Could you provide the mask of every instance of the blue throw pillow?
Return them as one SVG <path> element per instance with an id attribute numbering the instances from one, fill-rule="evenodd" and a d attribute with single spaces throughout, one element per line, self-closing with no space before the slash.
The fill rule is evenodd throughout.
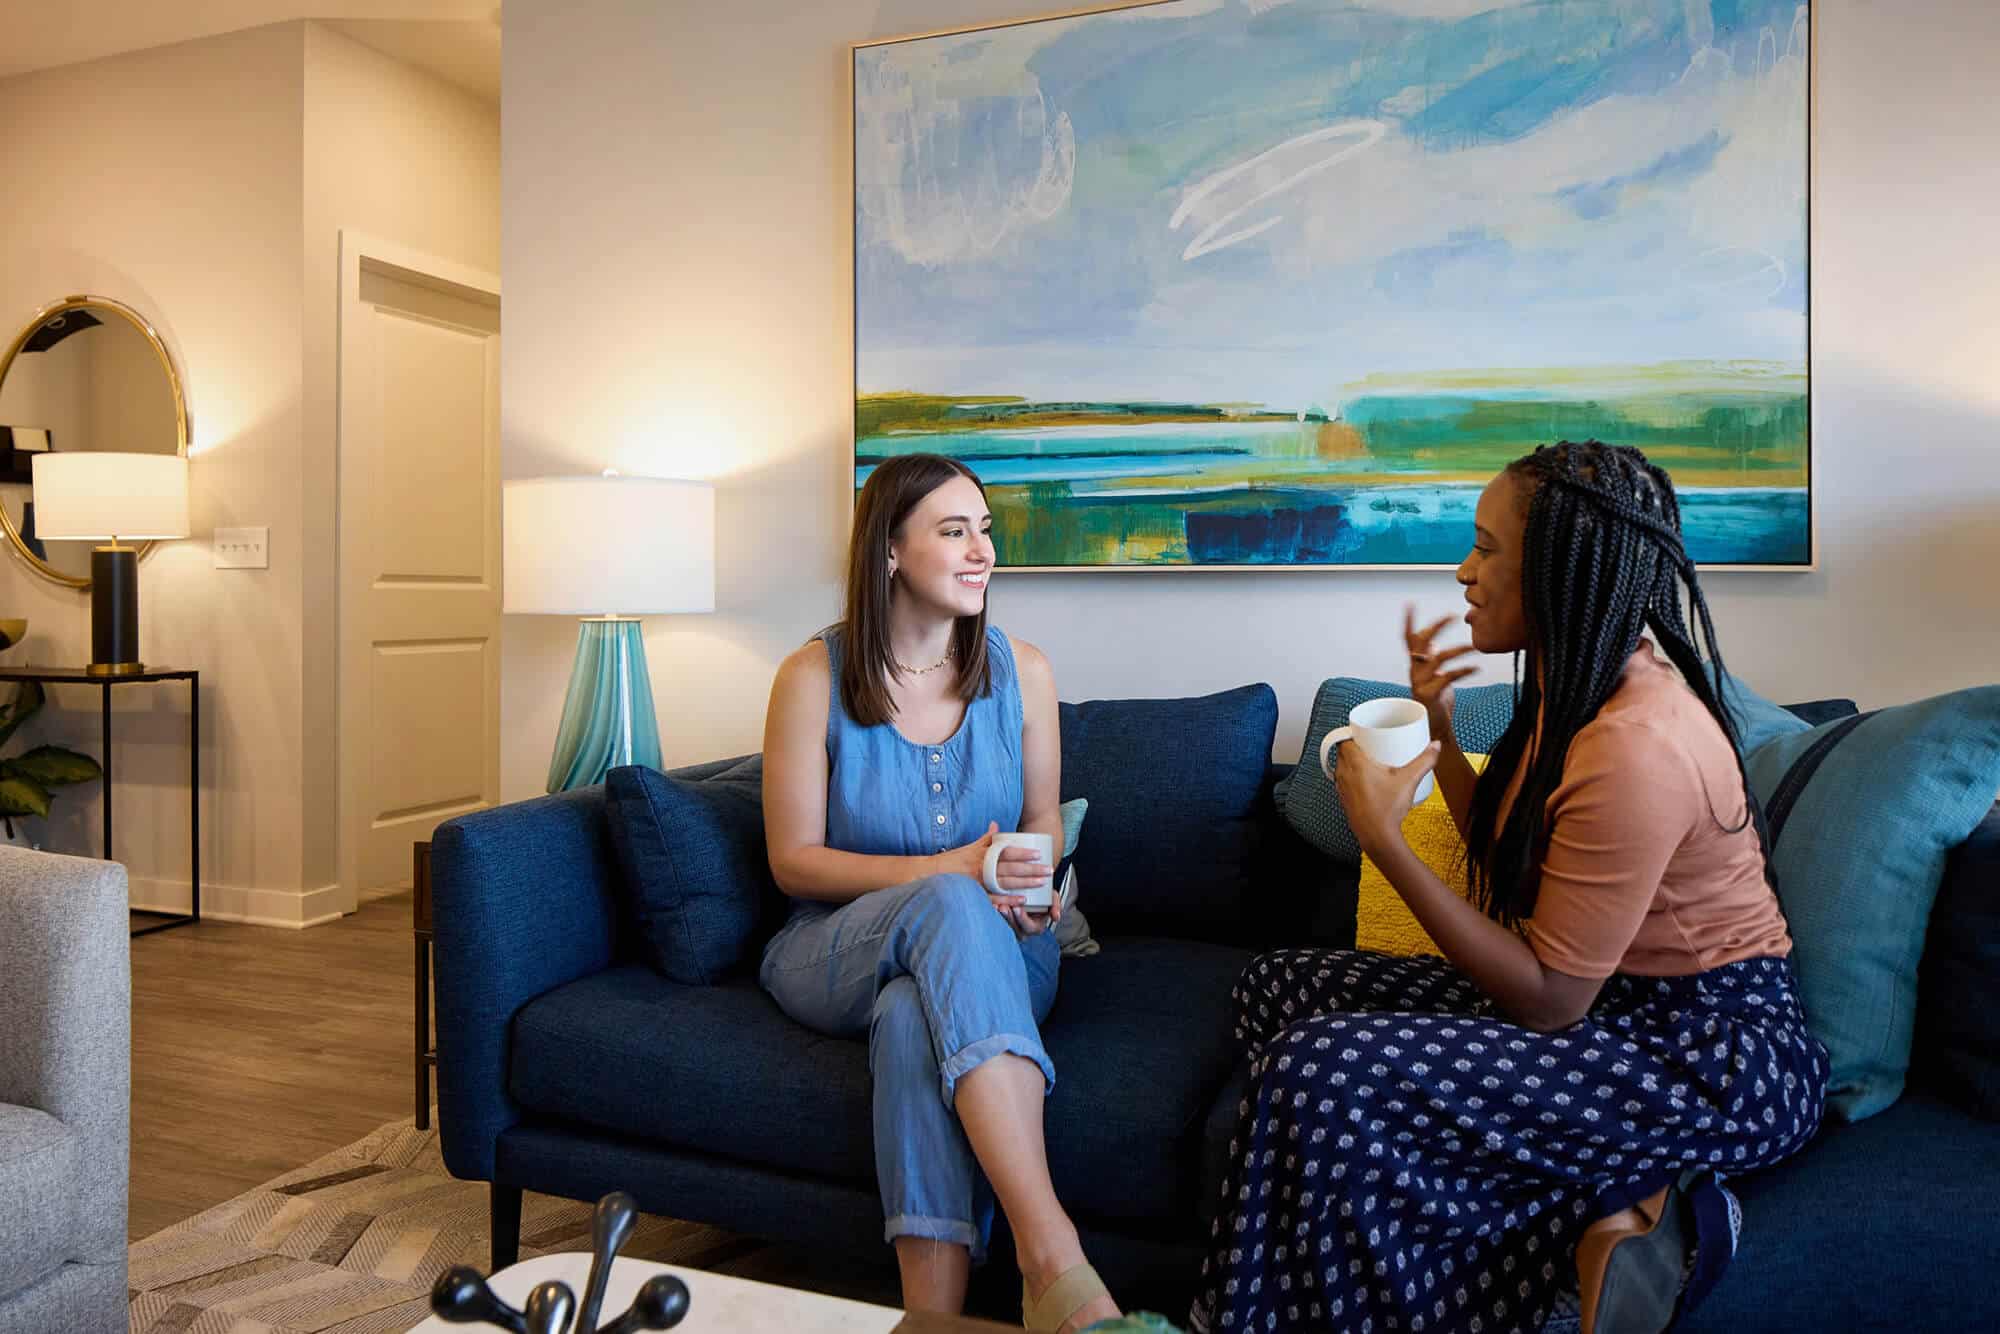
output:
<path id="1" fill-rule="evenodd" d="M 1237 938 L 1252 919 L 1252 868 L 1257 847 L 1256 812 L 1273 745 L 1278 709 L 1273 688 L 1263 683 L 1195 699 L 1113 700 L 1061 704 L 1062 799 L 1087 798 L 1091 838 L 1079 846 L 1073 860 L 1096 932 Z"/>
<path id="2" fill-rule="evenodd" d="M 1324 681 L 1316 694 L 1301 756 L 1293 772 L 1276 787 L 1275 798 L 1288 823 L 1321 852 L 1358 867 L 1362 855 L 1333 783 L 1319 766 L 1319 749 L 1327 733 L 1347 723 L 1352 709 L 1369 700 L 1386 697 L 1410 698 L 1409 686 L 1344 676 Z M 1453 724 L 1461 749 L 1473 753 L 1490 753 L 1510 722 L 1514 703 L 1511 682 L 1460 688 L 1455 693 Z"/>
<path id="3" fill-rule="evenodd" d="M 607 814 L 616 853 L 624 871 L 645 959 L 671 980 L 690 985 L 713 985 L 746 961 L 774 927 L 784 901 L 769 872 L 761 802 L 761 757 L 684 771 L 701 777 L 671 775 L 637 765 L 615 768 L 606 776 Z"/>
<path id="4" fill-rule="evenodd" d="M 1855 1121 L 1887 1108 L 1900 1094 L 1910 1060 L 1918 978 L 1928 921 L 1948 856 L 1986 816 L 2000 787 L 2000 687 L 1990 685 L 1844 719 L 1770 741 L 1748 755 L 1749 779 L 1774 831 L 1773 868 L 1794 942 L 1794 960 L 1808 1023 L 1832 1055 L 1828 1108 L 1839 1119 Z"/>

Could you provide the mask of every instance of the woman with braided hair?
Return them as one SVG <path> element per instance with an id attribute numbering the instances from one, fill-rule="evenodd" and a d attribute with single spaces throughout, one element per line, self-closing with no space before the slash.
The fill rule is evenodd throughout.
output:
<path id="1" fill-rule="evenodd" d="M 1660 1331 L 1710 1288 L 1733 1250 L 1739 1215 L 1722 1179 L 1774 1164 L 1806 1144 L 1820 1124 L 1828 1060 L 1804 1025 L 1760 815 L 1748 794 L 1737 727 L 1722 699 L 1723 664 L 1668 477 L 1635 449 L 1591 442 L 1543 447 L 1509 465 L 1481 495 L 1473 550 L 1459 569 L 1472 644 L 1440 649 L 1446 619 L 1421 629 L 1405 614 L 1413 696 L 1428 708 L 1434 742 L 1415 762 L 1387 769 L 1349 742 L 1339 749 L 1335 784 L 1358 840 L 1445 956 L 1400 958 L 1354 950 L 1288 949 L 1254 960 L 1236 987 L 1237 1035 L 1252 1056 L 1252 1076 L 1192 1323 L 1209 1334 L 1294 1329 L 1500 1332 L 1540 1329 L 1560 1292 L 1578 1280 L 1586 1332 Z M 1516 655 L 1516 711 L 1483 772 L 1475 774 L 1452 734 L 1453 691 L 1471 651 Z M 1399 828 L 1422 776 L 1433 769 L 1466 845 L 1467 897 L 1450 888 L 1409 849 Z M 1681 608 L 1685 589 L 1707 661 Z"/>

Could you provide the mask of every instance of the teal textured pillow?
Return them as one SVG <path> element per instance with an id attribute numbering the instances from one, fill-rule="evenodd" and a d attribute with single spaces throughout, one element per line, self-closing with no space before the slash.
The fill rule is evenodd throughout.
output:
<path id="1" fill-rule="evenodd" d="M 1330 778 L 1319 768 L 1319 750 L 1326 733 L 1346 724 L 1353 708 L 1366 701 L 1384 697 L 1410 698 L 1408 685 L 1337 676 L 1322 683 L 1316 695 L 1300 760 L 1290 775 L 1278 784 L 1273 795 L 1286 819 L 1306 841 L 1328 855 L 1358 867 L 1362 854 Z M 1463 751 L 1489 754 L 1511 720 L 1514 702 L 1511 682 L 1457 689 L 1454 704 L 1454 730 Z"/>
<path id="2" fill-rule="evenodd" d="M 1991 807 L 2000 784 L 2000 685 L 1965 690 L 1780 737 L 1751 751 L 1747 765 L 1753 788 L 1777 834 L 1772 863 L 1794 943 L 1794 964 L 1809 1025 L 1831 1053 L 1828 1109 L 1838 1118 L 1854 1122 L 1885 1109 L 1899 1097 L 1908 1067 L 1926 926 L 1949 852 L 1967 839 Z"/>

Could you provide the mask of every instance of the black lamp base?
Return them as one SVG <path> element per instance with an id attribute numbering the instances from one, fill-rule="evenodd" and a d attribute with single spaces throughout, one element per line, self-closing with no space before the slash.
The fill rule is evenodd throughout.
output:
<path id="1" fill-rule="evenodd" d="M 136 674 L 144 670 L 139 658 L 137 550 L 129 547 L 94 547 L 91 556 L 92 582 L 92 658 L 86 670 L 92 676 L 114 676 Z"/>

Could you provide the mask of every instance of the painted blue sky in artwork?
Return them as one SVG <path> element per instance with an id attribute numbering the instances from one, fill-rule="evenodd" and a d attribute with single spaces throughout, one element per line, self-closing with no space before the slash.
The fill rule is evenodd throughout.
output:
<path id="1" fill-rule="evenodd" d="M 1342 386 L 1368 373 L 1738 358 L 1804 363 L 1806 7 L 1769 0 L 1599 0 L 1558 4 L 1470 0 L 1179 0 L 1168 5 L 862 49 L 856 55 L 857 387 L 1072 398 L 1255 401 L 1282 408 L 1337 404 Z"/>

